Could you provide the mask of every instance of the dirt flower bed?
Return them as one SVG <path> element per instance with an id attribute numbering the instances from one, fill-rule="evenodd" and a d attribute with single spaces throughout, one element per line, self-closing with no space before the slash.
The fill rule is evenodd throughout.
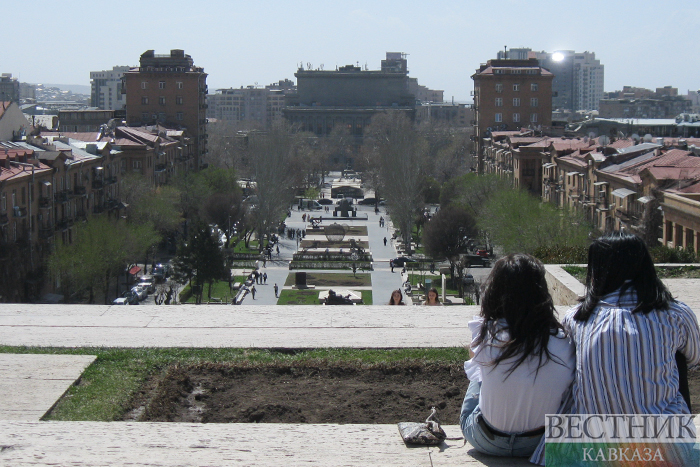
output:
<path id="1" fill-rule="evenodd" d="M 386 364 L 308 363 L 285 364 L 220 364 L 206 363 L 187 366 L 174 365 L 159 377 L 151 380 L 139 394 L 125 420 L 221 423 L 336 423 L 381 424 L 423 420 L 429 413 L 431 405 L 438 407 L 441 423 L 458 424 L 459 412 L 468 381 L 460 365 L 406 362 Z"/>

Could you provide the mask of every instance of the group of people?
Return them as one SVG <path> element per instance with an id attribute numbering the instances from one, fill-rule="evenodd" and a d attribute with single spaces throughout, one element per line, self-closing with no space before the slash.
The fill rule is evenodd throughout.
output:
<path id="1" fill-rule="evenodd" d="M 438 292 L 436 288 L 431 288 L 428 292 L 426 296 L 426 300 L 421 304 L 429 306 L 440 306 L 444 305 L 440 301 Z M 403 300 L 403 294 L 400 289 L 397 289 L 392 292 L 388 305 L 407 305 Z"/>
<path id="2" fill-rule="evenodd" d="M 691 414 L 686 369 L 700 365 L 700 330 L 694 313 L 683 303 L 674 299 L 658 277 L 646 245 L 639 237 L 625 232 L 612 232 L 594 241 L 589 248 L 585 296 L 559 322 L 545 279 L 545 269 L 540 261 L 526 254 L 511 254 L 498 260 L 484 285 L 480 316 L 469 323 L 472 334 L 469 361 L 465 362 L 465 370 L 470 382 L 461 408 L 460 425 L 466 440 L 477 450 L 487 454 L 505 456 L 532 456 L 531 462 L 544 463 L 543 437 L 546 414 Z"/>

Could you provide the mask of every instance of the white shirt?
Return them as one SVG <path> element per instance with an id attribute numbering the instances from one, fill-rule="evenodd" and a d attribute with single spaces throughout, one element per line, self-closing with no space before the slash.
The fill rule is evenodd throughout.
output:
<path id="1" fill-rule="evenodd" d="M 539 358 L 532 357 L 523 362 L 508 376 L 509 371 L 516 358 L 512 358 L 502 361 L 497 366 L 489 365 L 500 355 L 501 349 L 498 343 L 508 341 L 507 323 L 503 320 L 498 324 L 504 329 L 498 333 L 494 341 L 471 348 L 475 356 L 465 364 L 465 370 L 470 380 L 482 381 L 479 404 L 480 410 L 490 425 L 500 431 L 511 433 L 516 433 L 534 430 L 545 424 L 545 415 L 556 413 L 563 395 L 573 380 L 575 365 L 574 345 L 561 331 L 557 336 L 550 336 L 548 350 L 554 358 L 547 360 L 538 371 Z M 469 322 L 473 342 L 477 337 L 482 324 L 482 317 Z"/>

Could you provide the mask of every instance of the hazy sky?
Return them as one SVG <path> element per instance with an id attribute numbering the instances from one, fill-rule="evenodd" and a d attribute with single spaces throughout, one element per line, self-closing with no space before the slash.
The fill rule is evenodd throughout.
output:
<path id="1" fill-rule="evenodd" d="M 700 88 L 700 45 L 695 36 L 700 19 L 700 2 L 688 0 L 640 1 L 501 0 L 367 1 L 336 2 L 325 0 L 263 1 L 122 0 L 118 1 L 38 0 L 31 2 L 8 2 L 3 7 L 3 42 L 0 54 L 0 72 L 11 73 L 25 83 L 89 84 L 89 72 L 110 69 L 116 65 L 138 66 L 139 55 L 150 48 L 163 55 L 176 48 L 185 50 L 208 74 L 209 90 L 255 84 L 264 85 L 286 78 L 294 79 L 299 62 L 329 69 L 348 64 L 368 65 L 369 69 L 378 69 L 387 51 L 408 53 L 409 75 L 430 88 L 445 90 L 445 100 L 470 101 L 473 71 L 505 46 L 550 51 L 563 50 L 592 51 L 605 67 L 605 91 L 618 90 L 624 85 L 652 88 L 673 85 L 683 94 Z"/>

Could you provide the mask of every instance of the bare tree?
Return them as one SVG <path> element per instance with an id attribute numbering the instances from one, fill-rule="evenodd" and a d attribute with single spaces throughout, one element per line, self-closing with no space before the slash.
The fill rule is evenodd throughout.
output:
<path id="1" fill-rule="evenodd" d="M 378 176 L 378 186 L 387 202 L 388 210 L 393 222 L 400 230 L 406 251 L 410 253 L 410 245 L 416 210 L 420 210 L 422 206 L 422 186 L 425 179 L 424 166 L 427 149 L 427 141 L 414 129 L 410 120 L 401 112 L 394 111 L 376 115 L 367 129 L 365 139 L 366 153 L 370 159 L 369 163 L 377 168 Z"/>
<path id="2" fill-rule="evenodd" d="M 268 132 L 254 132 L 249 135 L 248 145 L 249 153 L 248 157 L 252 175 L 256 185 L 257 202 L 253 212 L 260 250 L 263 246 L 263 241 L 280 222 L 289 206 L 291 199 L 291 187 L 298 185 L 303 173 L 297 163 L 300 145 L 296 137 L 284 123 L 275 124 Z"/>

